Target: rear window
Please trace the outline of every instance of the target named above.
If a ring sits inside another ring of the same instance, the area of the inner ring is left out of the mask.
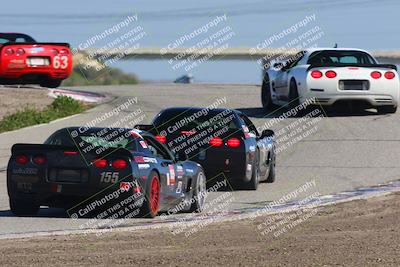
[[[311,65],[322,65],[322,66],[326,65],[335,64],[335,65],[340,64],[346,65],[347,64],[376,64],[376,61],[368,54],[364,52],[360,51],[355,51],[347,50],[349,51],[328,50],[323,51],[317,51],[312,53],[309,58],[307,63]]]
[[[220,128],[222,122],[223,126],[227,126],[230,130],[234,130],[239,128],[240,124],[234,114],[231,110],[217,110],[219,111],[211,110],[190,110],[168,111],[161,112],[158,117],[154,118],[153,124],[159,128],[168,130],[169,133],[179,130],[180,131],[198,131],[205,128]]]
[[[78,134],[75,138],[71,132],[76,130],[64,129],[58,131],[49,137],[45,142],[45,144],[67,146],[73,146],[77,147],[81,150],[89,152],[89,150],[100,147],[107,149],[108,148],[125,148],[131,150],[136,150],[136,146],[135,137],[130,134],[130,132],[125,129],[111,129],[106,128],[102,129],[91,129]]]

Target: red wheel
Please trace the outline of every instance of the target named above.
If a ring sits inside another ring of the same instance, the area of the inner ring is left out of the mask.
[[[152,217],[156,216],[158,212],[160,204],[160,184],[159,179],[157,175],[153,175],[152,179],[151,177],[150,191],[149,198],[150,206],[150,210],[153,216]]]
[[[141,217],[154,218],[158,214],[160,206],[161,198],[161,186],[160,179],[157,173],[158,172],[152,171],[148,177],[148,178],[146,182],[145,196],[142,206],[141,205],[139,216]]]

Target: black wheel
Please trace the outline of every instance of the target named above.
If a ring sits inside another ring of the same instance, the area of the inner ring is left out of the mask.
[[[385,106],[378,106],[377,109],[378,113],[381,114],[389,114],[396,113],[397,109],[397,106],[394,106],[389,105]]]
[[[33,216],[37,215],[40,206],[33,201],[31,200],[25,200],[13,198],[10,198],[10,208],[13,214],[19,216]]]
[[[276,159],[275,161],[275,156],[274,153],[272,157],[271,155],[270,167],[268,176],[266,182],[269,183],[273,183],[275,180],[275,165]]]
[[[268,75],[265,75],[262,86],[261,90],[261,94],[262,104],[265,111],[270,111],[274,110],[277,106],[273,104],[271,94],[271,86]]]
[[[192,195],[193,201],[189,210],[189,212],[201,212],[204,210],[207,191],[206,190],[206,178],[204,172],[200,170],[197,175],[195,180],[193,184],[193,197]]]
[[[56,88],[60,86],[62,81],[63,80],[48,79],[43,81],[40,84],[41,87],[54,88]]]
[[[260,173],[259,172],[259,154],[257,150],[256,157],[253,162],[252,175],[251,179],[249,182],[245,183],[244,188],[248,190],[257,190],[259,183],[260,179],[259,178]]]
[[[153,218],[158,214],[160,206],[160,202],[161,186],[159,175],[154,171],[152,171],[149,176],[146,182],[147,184],[145,190],[145,198],[139,212],[140,217]]]
[[[292,109],[296,107],[301,104],[300,103],[299,96],[296,81],[293,79],[292,78],[290,82],[289,93],[289,102],[288,106],[291,110]]]

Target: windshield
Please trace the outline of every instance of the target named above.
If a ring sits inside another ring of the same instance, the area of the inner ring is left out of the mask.
[[[35,42],[35,40],[29,36],[24,34],[2,33],[4,34],[0,33],[0,44],[11,43],[31,43]]]
[[[364,52],[360,51],[352,51],[348,50],[348,51],[342,50],[344,51],[332,50],[326,50],[324,51],[317,51],[312,53],[309,58],[307,63],[311,65],[320,65],[341,64],[345,65],[348,64],[376,64],[376,61],[368,54]]]

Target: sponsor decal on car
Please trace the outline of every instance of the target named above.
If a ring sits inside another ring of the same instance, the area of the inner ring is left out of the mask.
[[[168,178],[167,180],[167,184],[170,185],[174,185],[176,184],[176,180],[175,173],[174,165],[170,164],[169,166],[168,164],[169,172]]]
[[[184,171],[182,166],[178,165],[177,168],[177,175],[180,176],[184,175]]]
[[[178,194],[182,193],[182,183],[183,185],[182,181],[179,181],[177,185],[176,193]]]
[[[186,172],[190,173],[194,173],[194,170],[192,169],[186,169]]]
[[[247,171],[251,171],[252,169],[252,165],[251,164],[247,164]]]
[[[147,169],[151,167],[150,166],[149,164],[138,164],[138,166],[139,170],[143,169]]]
[[[34,168],[21,168],[17,169],[13,169],[12,171],[12,174],[21,174],[32,175],[36,175],[38,173],[38,169]]]
[[[145,141],[139,141],[140,145],[144,148],[147,149],[145,148],[149,148],[148,147]]]
[[[143,157],[144,162],[153,163],[157,163],[157,159],[148,157]]]

